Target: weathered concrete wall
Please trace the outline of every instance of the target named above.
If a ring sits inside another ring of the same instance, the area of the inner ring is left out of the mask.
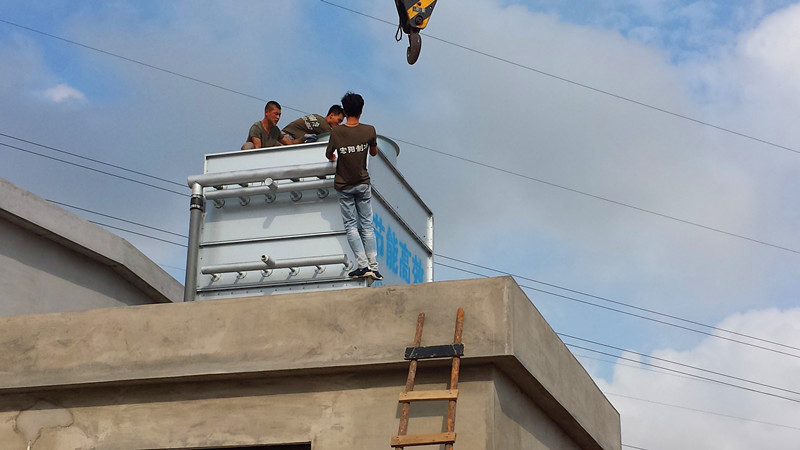
[[[508,450],[519,448],[620,448],[619,415],[510,277],[490,279],[363,289],[96,310],[84,312],[0,318],[0,406],[11,415],[0,419],[0,427],[11,427],[13,416],[23,409],[22,404],[10,405],[9,399],[28,397],[27,409],[48,390],[81,387],[175,382],[176,390],[185,383],[224,378],[235,384],[257,378],[304,377],[309,399],[287,398],[280,412],[290,417],[308,416],[306,427],[325,422],[317,417],[321,411],[302,411],[312,403],[331,404],[331,396],[354,390],[353,404],[358,404],[338,419],[349,433],[379,433],[382,445],[395,430],[372,430],[373,422],[397,424],[396,397],[403,384],[407,365],[402,359],[404,350],[412,341],[418,311],[427,313],[422,345],[452,343],[456,308],[465,308],[463,380],[456,432],[483,433],[472,447],[459,437],[459,448],[489,448]],[[181,408],[196,421],[170,427],[172,435],[197,424],[199,409],[208,409],[205,403],[172,407],[170,398],[130,404],[139,387],[117,391],[105,386],[126,413],[164,407],[176,415]],[[259,395],[220,388],[228,394],[210,392],[202,400],[242,420],[258,415],[246,405],[222,404],[220,396],[243,401]],[[442,416],[422,412],[412,423],[412,433],[428,431],[414,431],[418,423],[441,428]],[[314,449],[367,448],[377,447],[329,447],[327,443]],[[351,390],[350,380],[369,379]],[[153,412],[153,427],[160,427],[159,413]],[[109,417],[121,417],[126,414],[109,412]],[[107,403],[103,400],[92,403],[99,408]],[[494,367],[499,375],[481,368]],[[314,439],[323,439],[319,433],[310,433]],[[50,403],[59,404],[59,399],[46,398]],[[326,380],[335,380],[336,386],[328,385]],[[148,429],[137,437],[152,434]],[[479,412],[491,411],[491,418]],[[115,428],[113,422],[102,427]],[[230,423],[226,429],[238,429]]]
[[[560,449],[564,450],[573,449],[577,450],[581,448],[577,443],[572,440],[563,428],[556,426],[552,418],[516,384],[501,371],[495,370],[493,374],[492,396],[494,413],[489,419],[494,425],[490,427],[491,433],[487,440],[491,445],[486,448],[501,449]]]
[[[74,311],[116,306],[148,304],[152,302],[151,298],[123,279],[109,267],[52,241],[35,234],[12,223],[0,220],[0,266],[2,273],[0,280],[0,315],[5,316],[11,315]]]
[[[183,289],[181,284],[170,276],[125,240],[0,178],[0,268],[3,272],[0,282],[0,316],[4,315],[72,311],[113,306],[182,301]]]
[[[224,381],[175,383],[125,387],[86,388],[0,396],[0,441],[4,450],[26,449],[29,441],[32,449],[161,449],[311,442],[313,450],[389,449],[389,439],[397,433],[400,413],[397,397],[405,383],[405,370]],[[518,450],[579,449],[568,435],[492,365],[476,365],[468,368],[462,375],[456,421],[457,450]],[[412,404],[409,434],[444,432],[447,402]],[[418,389],[442,389],[450,374],[448,368],[428,369],[422,367],[417,385]],[[439,450],[441,446],[424,446],[418,448]]]

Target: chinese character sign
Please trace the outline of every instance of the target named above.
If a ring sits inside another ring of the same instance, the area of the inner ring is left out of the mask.
[[[393,229],[391,225],[386,225],[382,217],[378,214],[374,213],[373,218],[376,240],[378,258],[382,260],[385,256],[385,263],[386,271],[393,274],[406,283],[419,283],[423,282],[425,277],[424,260],[412,252],[413,246],[409,246],[408,242],[404,241],[402,237],[398,237],[398,231]]]

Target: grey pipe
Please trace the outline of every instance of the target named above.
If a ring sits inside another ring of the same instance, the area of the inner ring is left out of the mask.
[[[337,264],[348,265],[348,260],[345,254],[333,255],[316,257],[290,258],[279,260],[275,260],[266,255],[262,255],[262,260],[258,261],[226,264],[202,267],[200,273],[210,275],[224,273],[230,273],[281,268],[293,268],[311,266],[319,266]]]
[[[253,182],[261,182],[268,178],[277,179],[286,179],[335,174],[336,164],[332,162],[317,163],[273,168],[243,170],[199,175],[193,175],[188,178],[188,184],[190,187],[197,183],[204,187]]]
[[[270,193],[276,193],[290,191],[312,190],[330,188],[334,186],[334,179],[326,179],[322,180],[304,181],[279,184],[273,188],[275,184],[269,185],[241,188],[223,189],[206,192],[205,198],[214,201],[227,198],[238,197],[245,197],[255,195],[264,195]]]
[[[202,225],[205,204],[203,197],[203,187],[196,183],[192,185],[192,193],[190,201],[190,218],[186,268],[186,272],[184,288],[184,302],[194,301],[195,299],[197,284],[197,272],[201,223]]]

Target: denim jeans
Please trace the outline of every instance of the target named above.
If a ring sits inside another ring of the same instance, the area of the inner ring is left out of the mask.
[[[363,184],[337,192],[345,230],[347,234],[347,239],[357,261],[358,268],[368,267],[372,270],[378,270],[377,255],[377,248],[373,224],[373,215],[371,203],[371,185]]]

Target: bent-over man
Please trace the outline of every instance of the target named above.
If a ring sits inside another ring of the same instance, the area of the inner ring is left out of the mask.
[[[311,114],[298,118],[283,128],[283,132],[288,137],[291,144],[297,144],[305,142],[312,142],[316,140],[316,136],[323,133],[330,132],[332,128],[339,125],[344,119],[344,111],[340,105],[334,105],[329,108],[327,115],[324,117],[318,114]]]

